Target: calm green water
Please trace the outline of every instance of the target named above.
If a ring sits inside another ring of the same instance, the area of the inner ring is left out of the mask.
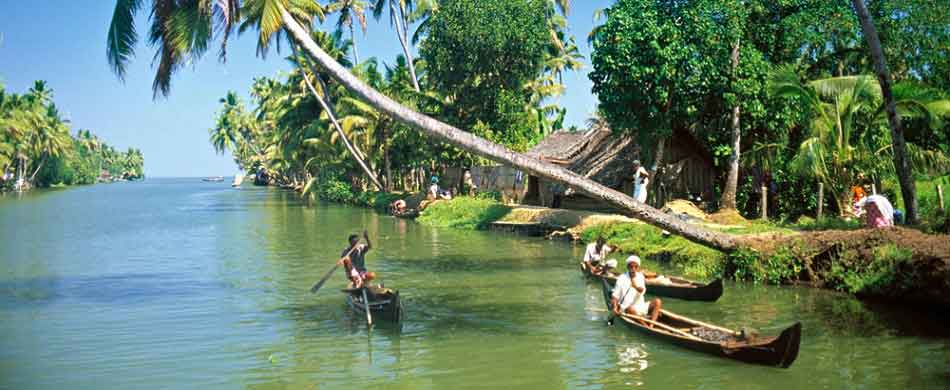
[[[749,325],[770,334],[800,319],[804,326],[801,352],[795,364],[786,370],[749,365],[685,351],[619,327],[607,327],[598,287],[581,279],[575,264],[582,250],[565,244],[507,235],[428,228],[359,209],[328,205],[304,206],[293,193],[249,186],[236,191],[224,183],[203,183],[193,178],[91,186],[0,199],[0,389],[204,388],[304,389],[383,385],[388,388],[619,388],[623,387],[735,389],[862,388],[946,388],[950,383],[950,332],[946,321],[917,316],[893,307],[870,307],[847,296],[812,289],[729,284],[721,301],[711,304],[665,301],[668,309],[731,326]],[[368,256],[368,265],[382,274],[385,285],[402,290],[406,314],[402,329],[382,324],[368,333],[361,316],[350,314],[338,289],[346,283],[340,272],[315,296],[307,289],[329,268],[348,234],[366,226],[377,249]]]

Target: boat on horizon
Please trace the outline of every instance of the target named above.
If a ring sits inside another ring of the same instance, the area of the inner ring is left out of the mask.
[[[221,176],[214,176],[210,177],[202,178],[202,181],[207,182],[221,182],[225,179]]]

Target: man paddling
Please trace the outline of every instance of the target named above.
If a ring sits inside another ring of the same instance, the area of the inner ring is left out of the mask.
[[[614,315],[619,315],[622,313],[644,317],[649,314],[652,321],[656,321],[659,316],[662,304],[661,300],[657,298],[649,302],[645,301],[644,297],[646,290],[645,277],[640,271],[640,257],[633,255],[627,258],[626,263],[628,271],[618,277],[612,293],[611,305]],[[647,324],[647,326],[652,328],[653,324]]]
[[[365,265],[365,254],[372,248],[371,243],[368,237],[368,232],[364,229],[363,236],[366,242],[365,244],[359,244],[359,236],[355,234],[350,235],[348,239],[348,246],[341,254],[342,258],[338,262],[338,264],[344,264],[348,278],[353,282],[354,288],[362,288],[365,282],[375,279],[375,273],[371,272],[367,272]]]

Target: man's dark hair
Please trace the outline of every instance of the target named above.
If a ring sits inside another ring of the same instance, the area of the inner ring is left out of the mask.
[[[354,240],[358,239],[359,236],[356,234],[351,234],[348,238],[348,242],[352,243]]]

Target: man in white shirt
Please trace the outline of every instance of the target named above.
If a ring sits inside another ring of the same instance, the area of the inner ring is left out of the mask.
[[[639,271],[640,265],[640,258],[634,255],[626,260],[628,271],[618,277],[612,293],[611,305],[614,315],[620,315],[621,313],[643,317],[649,314],[652,321],[656,321],[659,316],[662,304],[661,300],[657,298],[649,302],[645,301],[644,296],[646,291],[645,278],[643,274]],[[644,324],[652,328],[653,324]]]
[[[583,261],[588,269],[595,274],[599,274],[603,271],[600,269],[601,263],[605,260],[607,255],[612,251],[611,246],[607,245],[603,237],[598,237],[598,239],[593,243],[587,245]]]
[[[646,203],[647,197],[647,187],[649,183],[649,173],[641,165],[639,160],[633,160],[634,176],[634,193],[633,195],[634,199],[641,203]]]

